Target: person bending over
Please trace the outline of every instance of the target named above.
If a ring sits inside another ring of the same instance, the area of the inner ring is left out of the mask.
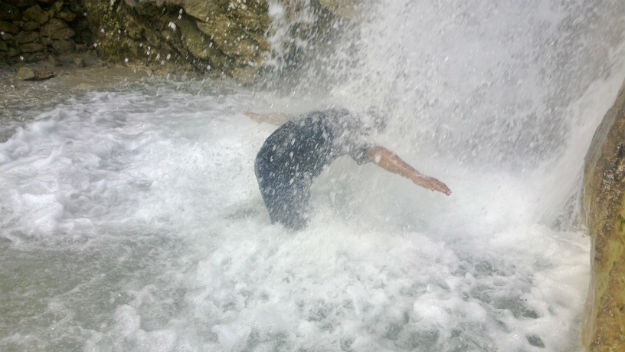
[[[360,165],[368,162],[372,162],[388,171],[404,176],[419,186],[448,195],[452,192],[443,182],[420,173],[392,152],[384,147],[367,143],[365,139],[373,129],[380,130],[385,127],[384,120],[377,116],[371,117],[368,126],[360,118],[345,109],[329,109],[310,112],[283,124],[267,138],[257,155],[255,162],[255,172],[261,193],[272,222],[278,222],[291,229],[298,230],[306,226],[311,186],[314,178],[322,172],[323,168],[340,156],[348,155]],[[245,112],[245,115],[255,120],[279,124],[286,120],[286,116],[279,114],[260,114]]]

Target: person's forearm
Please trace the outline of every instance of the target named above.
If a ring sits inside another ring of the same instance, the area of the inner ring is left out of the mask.
[[[410,179],[411,179],[422,175],[411,166],[405,162],[395,154],[386,148],[378,146],[367,149],[367,155],[370,160],[379,166],[390,172],[395,173]]]
[[[442,182],[432,177],[424,175],[405,162],[395,154],[386,148],[378,146],[367,149],[367,155],[370,160],[379,166],[390,172],[398,174],[409,179],[414,183],[422,187],[449,195],[451,194],[451,190]]]

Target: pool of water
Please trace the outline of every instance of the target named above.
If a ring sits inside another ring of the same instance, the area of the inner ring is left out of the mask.
[[[371,165],[359,167],[350,159],[340,159],[323,173],[313,186],[313,212],[310,227],[295,233],[270,223],[259,194],[252,166],[256,152],[275,127],[248,120],[241,111],[267,108],[283,99],[236,88],[217,87],[205,82],[146,82],[113,91],[93,92],[43,112],[21,127],[0,148],[1,265],[0,346],[7,351],[85,350],[90,351],[325,351],[329,350],[364,351],[396,350],[415,351],[576,350],[587,277],[589,240],[579,232],[555,230],[533,219],[531,184],[513,174],[469,170],[450,162],[407,151],[398,152],[422,171],[440,176],[455,192],[450,198],[427,191]]]

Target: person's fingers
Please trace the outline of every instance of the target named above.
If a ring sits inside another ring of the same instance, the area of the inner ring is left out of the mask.
[[[451,190],[443,183],[435,179],[432,179],[431,182],[432,182],[430,185],[430,189],[437,191],[438,191],[447,195],[449,195],[451,194]]]
[[[417,179],[413,179],[414,183],[421,186],[433,191],[436,191],[449,195],[451,194],[451,190],[443,183],[440,181],[432,177],[424,178],[421,177]]]

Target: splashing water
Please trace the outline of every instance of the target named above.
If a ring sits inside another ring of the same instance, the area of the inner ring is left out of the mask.
[[[580,318],[589,270],[588,239],[574,229],[554,225],[554,220],[576,215],[564,207],[577,191],[584,154],[594,130],[625,76],[625,5],[619,1],[525,2],[451,1],[386,1],[360,5],[361,15],[338,25],[329,50],[314,51],[321,46],[313,35],[297,43],[303,59],[285,55],[298,21],[313,23],[319,13],[302,1],[305,14],[289,20],[279,2],[271,2],[274,19],[273,43],[274,83],[293,82],[290,95],[197,81],[147,81],[106,91],[95,91],[44,111],[20,127],[0,148],[0,312],[0,350],[169,351],[579,351]],[[353,108],[375,105],[391,116],[388,130],[377,138],[423,172],[441,178],[455,191],[449,198],[426,191],[370,165],[358,167],[349,159],[339,159],[316,180],[312,192],[313,220],[308,228],[295,234],[269,222],[252,172],[255,153],[275,127],[247,120],[241,111],[297,111],[337,103]]]

